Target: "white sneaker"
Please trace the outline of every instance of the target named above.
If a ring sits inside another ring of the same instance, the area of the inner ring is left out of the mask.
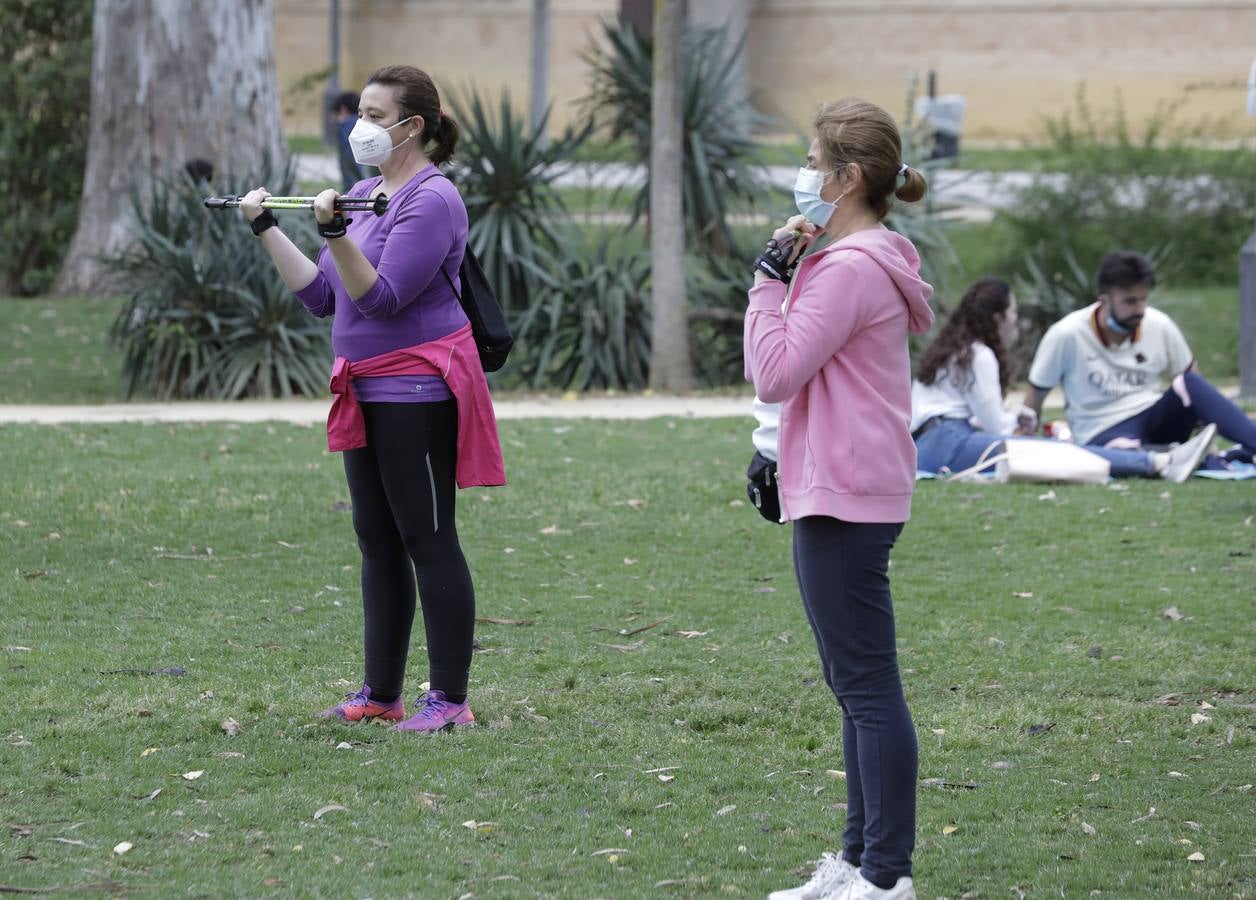
[[[818,900],[840,890],[858,876],[858,869],[838,855],[826,852],[822,855],[810,880],[801,887],[776,891],[769,895],[769,900]]]
[[[1215,437],[1217,429],[1216,424],[1208,424],[1194,437],[1168,451],[1170,461],[1160,473],[1160,477],[1178,484],[1185,482],[1199,467],[1210,448]]]
[[[912,879],[906,876],[900,878],[892,888],[883,889],[866,880],[859,871],[855,869],[855,875],[844,887],[835,892],[826,895],[821,900],[917,900]]]

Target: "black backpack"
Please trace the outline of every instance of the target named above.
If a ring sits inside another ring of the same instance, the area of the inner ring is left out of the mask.
[[[498,299],[468,241],[459,271],[462,293],[454,287],[453,281],[442,263],[440,270],[463,309],[470,323],[482,367],[485,372],[497,371],[504,365],[513,346],[513,338]],[[445,177],[443,173],[436,173],[423,180],[438,176]]]
[[[457,291],[452,280],[442,264],[441,271],[460,303],[470,322],[482,367],[485,372],[497,371],[504,365],[513,345],[513,339],[503,311],[487,278],[469,243],[465,249],[459,272],[462,292]]]

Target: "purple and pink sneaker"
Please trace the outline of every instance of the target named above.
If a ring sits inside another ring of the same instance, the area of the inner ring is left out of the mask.
[[[416,704],[419,708],[418,713],[395,726],[398,731],[409,731],[432,732],[452,729],[456,726],[473,725],[475,720],[467,702],[457,704],[447,701],[444,691],[430,690],[420,696]]]
[[[370,687],[365,684],[359,691],[346,694],[346,701],[319,714],[324,718],[335,717],[351,723],[372,719],[379,719],[385,721],[397,721],[404,718],[404,703],[401,696],[386,704],[372,700]]]

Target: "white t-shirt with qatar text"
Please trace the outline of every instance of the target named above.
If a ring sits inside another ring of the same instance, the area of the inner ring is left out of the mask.
[[[1193,362],[1191,351],[1178,326],[1164,313],[1149,307],[1133,337],[1119,344],[1108,344],[1097,327],[1098,302],[1069,314],[1048,329],[1037,349],[1027,380],[1044,392],[1060,384],[1066,398],[1066,414],[1076,442],[1085,444],[1109,428],[1148,409],[1160,399],[1169,380],[1187,370]]]

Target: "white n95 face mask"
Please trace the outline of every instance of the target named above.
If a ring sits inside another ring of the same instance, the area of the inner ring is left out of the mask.
[[[816,169],[804,167],[799,169],[794,188],[794,197],[799,213],[818,227],[823,228],[835,212],[840,201],[829,202],[822,199],[820,193],[824,183],[824,173]]]
[[[385,128],[363,119],[357,121],[348,138],[355,161],[362,165],[378,166],[389,158],[394,148],[388,132],[393,129],[411,120],[413,116]],[[400,146],[411,138],[407,138],[396,146]]]

